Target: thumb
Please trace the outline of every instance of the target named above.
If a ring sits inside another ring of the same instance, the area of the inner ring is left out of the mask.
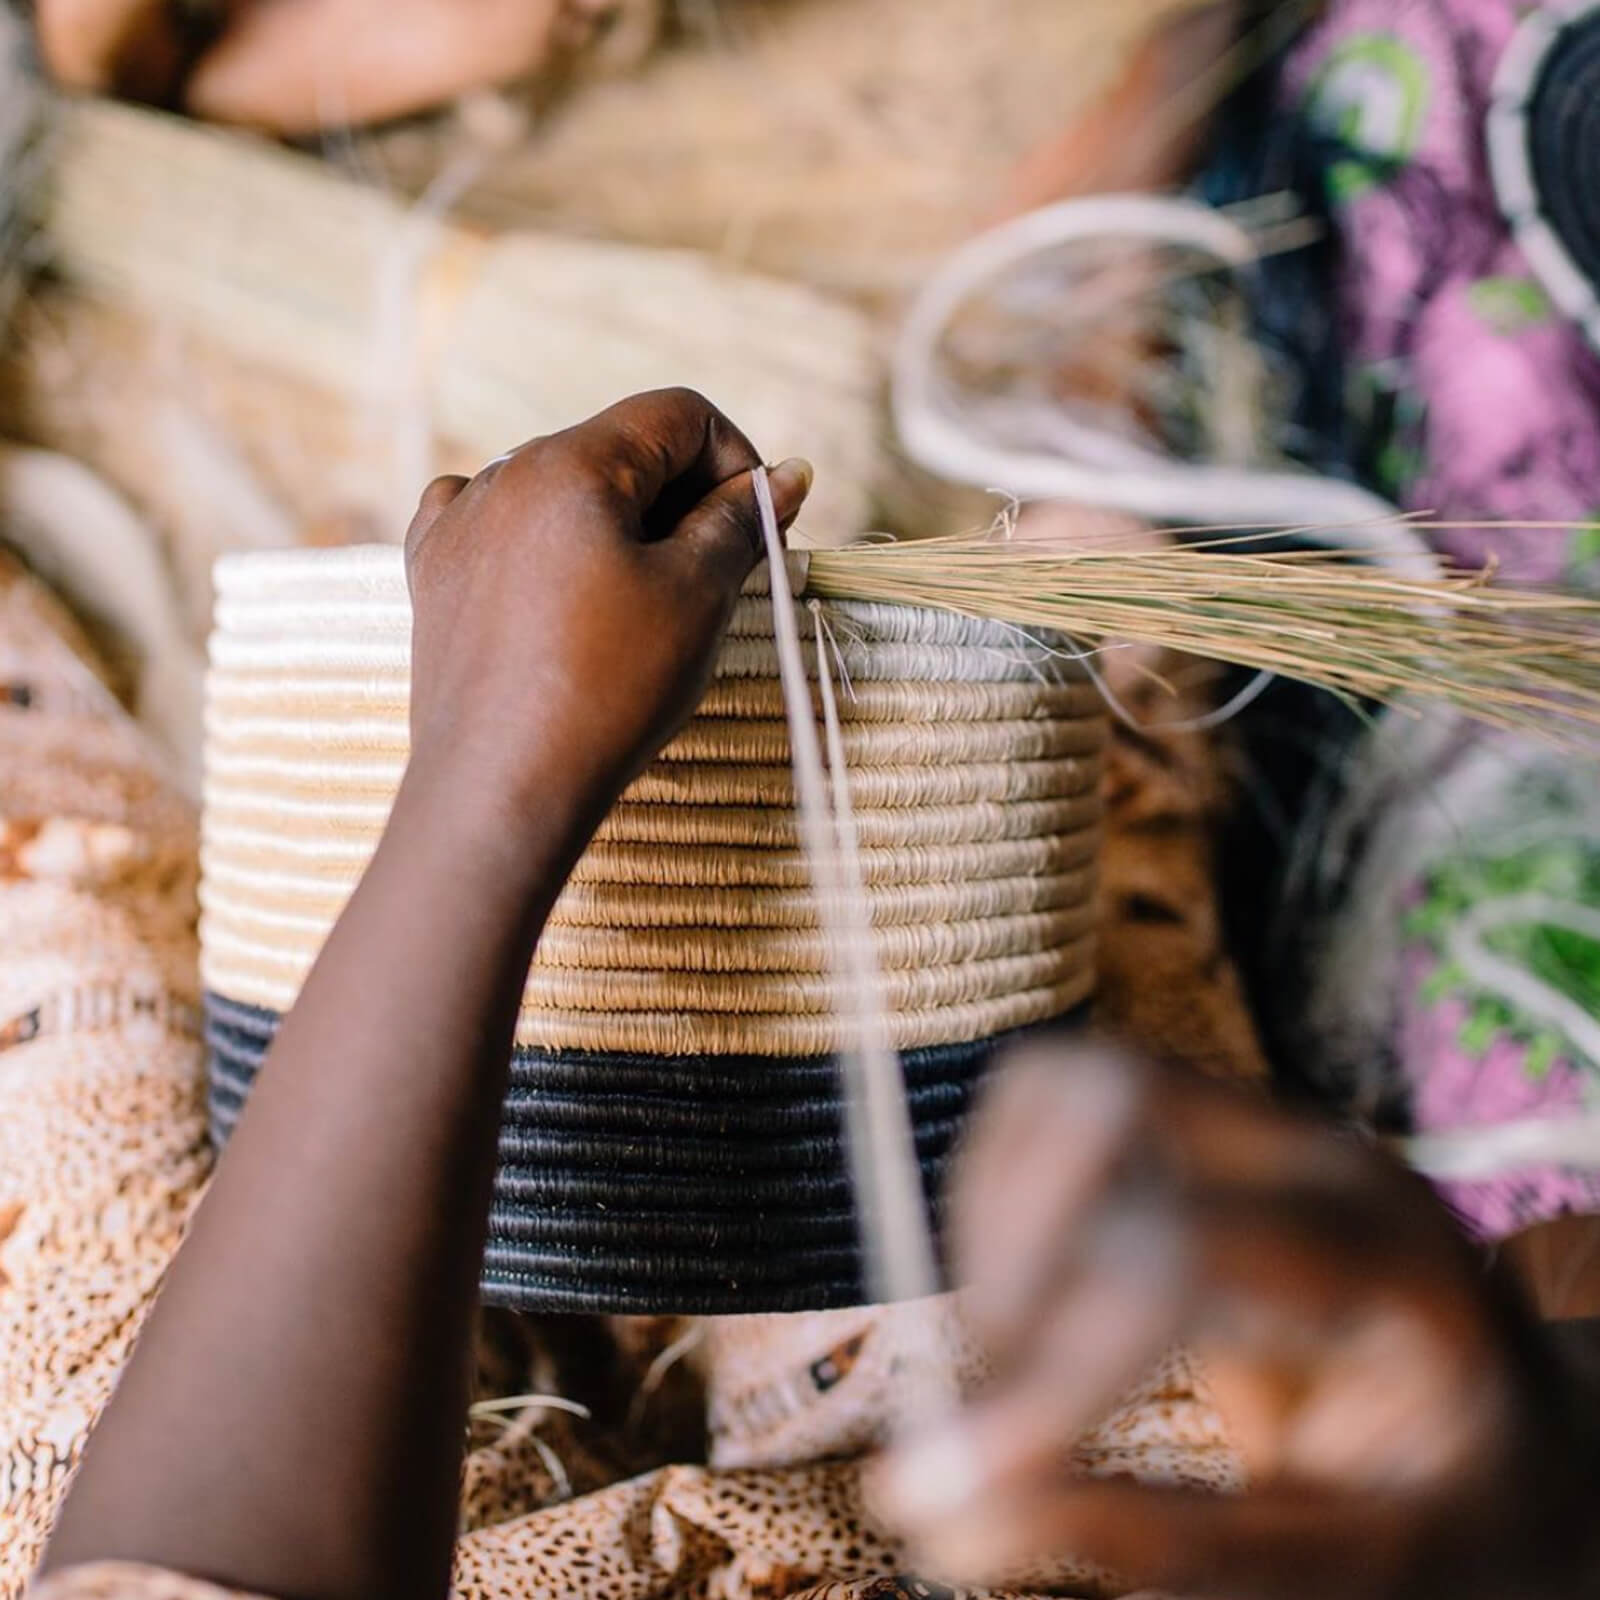
[[[752,472],[746,471],[723,481],[684,516],[667,543],[687,559],[728,575],[739,583],[766,554]],[[791,527],[811,487],[814,469],[802,458],[790,458],[768,472],[769,485],[780,532]]]

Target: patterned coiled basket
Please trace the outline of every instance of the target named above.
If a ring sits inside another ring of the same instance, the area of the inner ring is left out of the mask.
[[[486,1300],[527,1310],[710,1313],[811,1309],[861,1302],[861,1262],[846,1166],[829,965],[794,819],[789,749],[764,571],[746,585],[714,681],[694,719],[622,798],[581,860],[543,935],[520,1011],[483,1278]],[[851,788],[893,1042],[902,1055],[919,1157],[930,1202],[978,1078],[1001,1039],[1073,1014],[1090,993],[1103,722],[1098,695],[1071,657],[992,625],[910,608],[826,602]],[[406,761],[410,611],[399,550],[373,547],[232,557],[220,564],[207,710],[201,935],[213,1134],[226,1141],[283,1016],[375,847]]]

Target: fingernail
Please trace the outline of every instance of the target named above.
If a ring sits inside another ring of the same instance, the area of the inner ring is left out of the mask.
[[[874,1509],[889,1523],[915,1526],[945,1517],[969,1503],[982,1488],[983,1478],[968,1431],[957,1423],[908,1442],[872,1468],[868,1492]]]
[[[798,457],[787,459],[770,469],[769,476],[775,500],[780,506],[780,513],[785,505],[796,510],[809,492],[814,479],[814,469],[808,460]]]

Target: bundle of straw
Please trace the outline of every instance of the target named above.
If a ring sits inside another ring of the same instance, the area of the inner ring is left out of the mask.
[[[676,0],[674,37],[637,73],[586,83],[464,199],[473,218],[515,227],[531,216],[560,217],[568,227],[646,245],[699,248],[761,270],[887,305],[920,282],[929,264],[993,216],[1055,195],[1063,133],[1110,89],[1148,33],[1194,6],[1189,0],[786,0]],[[458,133],[449,123],[409,121],[375,135],[375,152],[402,187],[418,193],[436,178]],[[1217,92],[1201,84],[1202,106]]]
[[[1560,590],[1504,588],[1487,582],[1490,574],[1440,568],[1435,577],[1407,576],[1363,564],[1350,549],[1303,549],[1263,554],[1230,537],[1132,551],[1119,541],[1074,547],[1004,531],[996,534],[857,546],[812,554],[808,590],[822,597],[910,604],[1060,633],[1088,642],[1119,639],[1155,644],[1319,685],[1352,699],[1387,703],[1411,697],[1446,704],[1492,725],[1588,745],[1600,738],[1600,598]]]
[[[45,221],[57,265],[67,278],[107,300],[218,341],[250,359],[368,403],[377,424],[402,434],[401,408],[413,401],[424,430],[490,457],[528,437],[569,426],[633,390],[689,383],[713,396],[763,448],[807,455],[818,469],[806,525],[839,541],[865,529],[880,461],[880,371],[867,319],[807,289],[726,269],[705,257],[518,232],[492,236],[445,224],[439,217],[472,174],[464,169],[414,211],[318,162],[245,138],[127,107],[84,103],[63,115]],[[412,497],[431,466],[416,459],[397,463],[397,500]]]

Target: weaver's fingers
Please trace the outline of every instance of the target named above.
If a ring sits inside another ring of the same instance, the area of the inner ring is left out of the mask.
[[[1145,1063],[1140,1070],[1140,1135],[1149,1142],[1151,1156],[1190,1184],[1211,1183],[1341,1190],[1369,1184],[1388,1169],[1371,1150],[1326,1122],[1274,1104],[1263,1096],[1180,1069]]]
[[[1491,1449],[1515,1402],[1497,1344],[1497,1324],[1486,1315],[1474,1279],[1459,1272],[1453,1251],[1417,1250],[1403,1224],[1390,1227],[1380,1210],[1318,1194],[1286,1193],[1256,1199],[1226,1192],[1204,1195],[1189,1208],[1194,1292],[1183,1335],[1222,1375],[1217,1400],[1276,1420],[1264,1456],[1275,1470],[1352,1489],[1404,1486],[1442,1481]],[[1298,1379],[1287,1392],[1282,1379],[1297,1372]]]
[[[1074,1245],[1074,1228],[1111,1178],[1133,1124],[1140,1093],[1134,1064],[1104,1049],[1041,1041],[1020,1053],[994,1077],[974,1119],[971,1141],[958,1163],[951,1187],[950,1236],[958,1280],[969,1289],[970,1314],[998,1356],[1004,1357],[1056,1283]]]
[[[661,547],[663,558],[683,564],[688,575],[696,579],[710,572],[737,585],[766,553],[752,474],[742,473],[715,488],[683,515]],[[767,477],[780,532],[792,524],[811,486],[812,470],[808,462],[794,458],[772,469]]]
[[[1080,1435],[1104,1416],[1171,1343],[1180,1326],[1187,1301],[1186,1274],[1180,1254],[1178,1229],[1160,1212],[1121,1208],[1096,1226],[1080,1254],[1077,1271],[1061,1299],[1038,1316],[1026,1363],[934,1432],[911,1437],[875,1469],[869,1481],[876,1508],[892,1525],[912,1530],[1057,1473]]]
[[[1362,1304],[1378,1301],[1414,1306],[1420,1319],[1438,1322],[1441,1337],[1458,1337],[1457,1319],[1467,1310],[1455,1250],[1417,1249],[1413,1231],[1387,1208],[1385,1194],[1354,1190],[1338,1194],[1286,1186],[1268,1191],[1241,1190],[1220,1184],[1188,1189],[1181,1201],[1198,1277],[1217,1301],[1246,1301],[1272,1315],[1263,1333],[1279,1322],[1311,1328],[1320,1336]]]
[[[465,6],[457,0],[275,0],[271,3],[228,4],[229,23],[201,59],[185,88],[186,109],[203,119],[246,125],[289,136],[309,134],[329,125],[360,125],[414,113],[479,87],[506,81],[538,67],[550,52],[558,10],[549,0],[477,0]]]
[[[649,541],[671,535],[686,514],[720,486],[759,465],[761,458],[746,436],[704,396],[688,388],[671,388],[632,395],[548,441],[551,448],[598,471],[635,518],[639,536]]]
[[[1338,1497],[1296,1489],[1232,1496],[1061,1477],[1024,1491],[996,1495],[920,1530],[911,1549],[919,1570],[949,1583],[996,1583],[1030,1567],[1069,1555],[1107,1568],[1131,1582],[1204,1600],[1419,1600],[1435,1592],[1410,1584],[1419,1566],[1419,1508],[1401,1497]]]
[[[151,5],[148,0],[38,0],[33,9],[37,44],[45,67],[60,86],[79,91],[110,92],[152,102],[165,102],[172,93],[183,65],[184,46],[174,9]]]

